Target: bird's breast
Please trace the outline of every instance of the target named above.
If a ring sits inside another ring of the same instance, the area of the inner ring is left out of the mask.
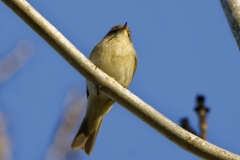
[[[128,87],[131,81],[133,74],[134,74],[135,60],[136,53],[131,43],[130,42],[120,41],[114,41],[114,43],[110,42],[101,42],[95,47],[90,56],[90,60],[99,68],[110,76],[112,77],[121,84],[126,87]]]

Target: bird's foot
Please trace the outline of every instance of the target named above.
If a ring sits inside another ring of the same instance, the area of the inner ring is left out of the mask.
[[[97,64],[96,66],[95,64],[95,71],[98,67]]]
[[[127,86],[126,86],[122,84],[121,83],[122,87],[123,87],[127,89]]]
[[[95,84],[96,89],[97,91],[97,95],[99,95],[99,90],[101,89],[102,85],[100,84]]]

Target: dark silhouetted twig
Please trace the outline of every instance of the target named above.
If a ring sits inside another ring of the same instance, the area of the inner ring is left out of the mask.
[[[208,129],[207,120],[207,113],[209,112],[209,108],[206,107],[204,103],[205,98],[203,97],[205,96],[199,95],[198,95],[196,99],[197,103],[197,107],[196,105],[195,110],[197,112],[199,119],[199,125],[201,133],[200,132],[200,137],[205,140],[207,140],[207,127]]]
[[[190,125],[189,121],[187,117],[183,118],[180,120],[180,126],[191,133],[197,136],[196,132],[194,130]]]

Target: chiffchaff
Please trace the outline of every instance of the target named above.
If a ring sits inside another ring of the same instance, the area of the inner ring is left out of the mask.
[[[90,55],[89,59],[99,68],[107,74],[115,79],[119,83],[123,86],[127,88],[129,85],[132,79],[137,66],[137,59],[136,52],[133,47],[130,31],[125,22],[125,25],[118,25],[112,28],[102,40],[102,41],[95,46]],[[71,145],[73,149],[78,150],[84,149],[89,156],[92,152],[97,135],[104,117],[108,112],[112,108],[114,101],[101,91],[98,91],[98,89],[95,85],[88,81],[87,82],[87,93],[88,101],[86,114],[80,128],[77,133]]]

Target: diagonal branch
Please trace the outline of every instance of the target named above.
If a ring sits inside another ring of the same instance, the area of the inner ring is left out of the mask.
[[[90,81],[95,84],[101,84],[101,90],[107,94],[111,98],[123,106],[144,121],[153,128],[178,145],[184,149],[196,155],[205,159],[212,159],[210,160],[219,159],[230,159],[235,160],[240,159],[240,156],[239,156],[228,151],[211,144],[186,131],[165,117],[153,108],[147,104],[135,95],[123,87],[114,80],[99,69],[93,64],[54,27],[31,6],[27,1],[23,0],[1,0],[8,6],[17,14],[33,29],[43,38],[63,57],[81,74]]]
[[[240,11],[240,0],[220,0],[220,2],[224,11],[226,17],[228,21],[230,28],[235,39],[237,43],[239,49],[240,51]]]

